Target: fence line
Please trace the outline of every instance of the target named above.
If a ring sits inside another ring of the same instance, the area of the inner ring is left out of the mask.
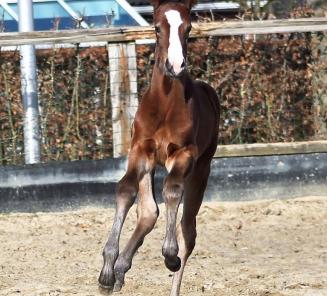
[[[0,34],[0,46],[24,44],[40,44],[78,42],[106,41],[110,43],[107,49],[109,57],[110,71],[107,72],[109,85],[104,85],[105,98],[110,92],[111,113],[105,112],[103,122],[111,117],[113,128],[111,132],[113,139],[113,151],[115,156],[125,155],[130,137],[130,129],[132,120],[137,107],[137,75],[135,43],[125,41],[143,38],[153,38],[153,28],[149,27],[132,27],[134,28],[79,30],[24,33],[24,35],[17,33],[6,33]],[[194,24],[192,37],[199,37],[229,35],[246,34],[255,34],[259,31],[264,34],[268,33],[322,31],[327,31],[327,18],[312,18],[308,19],[242,22]],[[304,153],[327,152],[327,140],[318,142],[261,144],[254,144],[219,146],[216,157],[248,156],[255,155],[289,154]],[[78,115],[74,125],[78,126],[79,120],[79,96],[77,92],[80,82],[75,85],[77,74],[81,72],[80,66],[77,65],[72,77],[74,84],[69,118],[75,114],[75,108]],[[104,142],[105,136],[103,130],[101,135],[92,135],[94,139],[101,141],[101,145],[92,147],[93,152],[97,150],[102,151],[105,146]],[[83,140],[80,145],[74,146],[69,153],[74,153],[78,156],[79,150],[91,149],[87,144],[87,139]],[[54,152],[48,151],[58,154],[65,149],[66,131],[65,127],[64,132],[64,139]],[[1,142],[6,138],[1,138],[0,143],[0,162],[1,160]],[[226,77],[230,77],[235,69],[233,68]],[[52,149],[50,141],[45,149]],[[79,132],[81,128],[77,127],[77,136],[80,137]],[[117,53],[114,52],[113,47],[117,47]],[[68,126],[74,126],[69,120]],[[53,100],[52,105],[59,103]],[[117,41],[124,41],[121,45]],[[127,50],[130,46],[133,50]],[[99,128],[103,127],[101,122]],[[82,120],[87,120],[85,116]],[[13,157],[18,157],[15,153]]]
[[[250,144],[228,145],[219,145],[215,154],[216,158],[230,157],[249,156],[257,156],[280,155],[302,154],[313,153],[323,153],[327,152],[327,140],[320,141],[295,142],[285,143],[270,143],[266,144],[260,143]]]
[[[96,42],[104,41],[114,43],[133,41],[143,39],[151,39],[155,38],[153,27],[149,26],[137,26],[133,27],[129,27],[97,29],[75,30],[49,31],[40,31],[25,33],[0,33],[0,46],[10,46],[30,44],[52,44]],[[251,21],[215,22],[207,23],[197,23],[193,24],[193,29],[191,33],[191,38],[215,36],[225,36],[251,34],[264,34],[302,32],[312,32],[327,31],[327,17],[319,18],[307,18],[291,19],[273,20]]]

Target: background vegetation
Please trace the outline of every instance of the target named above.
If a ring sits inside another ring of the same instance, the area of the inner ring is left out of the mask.
[[[207,81],[218,91],[222,106],[220,144],[256,143],[304,141],[319,139],[327,139],[327,38],[322,34],[300,33],[302,34],[278,34],[262,36],[242,36],[191,40],[189,46],[189,69],[193,77]],[[43,161],[89,159],[101,159],[112,156],[112,137],[108,55],[106,47],[98,48],[81,48],[77,45],[73,48],[38,50],[37,55],[38,79]],[[20,90],[19,51],[6,52],[0,51],[0,164],[23,164],[23,113]],[[153,45],[137,46],[138,78],[139,99],[148,85],[153,65]],[[311,8],[302,6],[291,11],[293,17],[313,16],[314,12]],[[271,5],[283,5],[277,1],[272,1]]]

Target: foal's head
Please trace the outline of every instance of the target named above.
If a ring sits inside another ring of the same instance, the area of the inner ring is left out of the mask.
[[[195,1],[190,0],[180,1],[171,1],[152,1],[154,8],[154,22],[157,42],[156,45],[156,64],[166,75],[175,78],[182,74],[186,67],[187,42],[191,27],[190,10]]]

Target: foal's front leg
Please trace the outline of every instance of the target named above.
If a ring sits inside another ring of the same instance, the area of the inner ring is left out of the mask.
[[[162,250],[162,253],[165,258],[165,264],[168,269],[174,272],[178,271],[181,266],[181,259],[177,256],[179,250],[176,233],[176,222],[179,205],[181,201],[184,190],[184,182],[185,178],[192,169],[196,155],[196,150],[195,146],[192,145],[179,149],[170,154],[166,162],[166,167],[168,171],[168,175],[165,180],[163,191],[163,197],[166,207],[166,234]]]
[[[116,195],[116,211],[110,235],[103,251],[104,264],[99,277],[99,284],[104,288],[109,289],[114,287],[115,281],[114,266],[119,254],[119,241],[122,228],[128,212],[134,202],[139,189],[139,182],[147,172],[150,172],[154,166],[154,161],[155,143],[150,139],[134,145],[129,154],[128,165],[127,171],[123,178],[118,183]]]
[[[146,173],[142,179],[139,184],[139,188],[137,210],[137,224],[135,229],[125,248],[119,255],[114,267],[115,279],[114,291],[120,291],[124,283],[125,275],[127,271],[131,268],[133,256],[142,244],[145,237],[153,228],[157,220],[159,212],[154,196],[153,191],[153,182],[154,172],[150,173]]]

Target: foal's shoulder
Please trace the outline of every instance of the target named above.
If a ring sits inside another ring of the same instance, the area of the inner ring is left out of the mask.
[[[204,81],[200,80],[196,80],[198,79],[194,80],[193,81],[193,85],[194,83],[195,87],[201,88],[208,91],[211,90],[209,91],[213,91],[215,92],[214,88],[211,85]]]
[[[216,92],[214,88],[210,86],[207,82],[201,80],[193,79],[188,72],[182,79],[184,85],[186,89],[188,89],[193,92],[202,91],[203,93],[203,91],[212,95],[216,96]]]
[[[219,110],[219,105],[220,105],[218,96],[216,91],[211,85],[204,81],[200,80],[193,80],[193,85],[195,90],[200,93],[200,96],[198,96],[202,98],[205,97],[210,101],[212,105],[213,104],[215,109]]]
[[[217,95],[216,91],[211,85],[204,81],[200,80],[193,80],[193,82],[194,88],[206,93],[207,95],[217,97]]]

